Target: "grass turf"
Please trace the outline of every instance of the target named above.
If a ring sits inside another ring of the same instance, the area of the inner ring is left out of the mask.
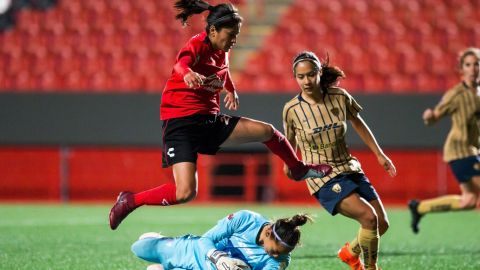
[[[241,209],[251,209],[271,218],[287,217],[299,212],[310,213],[316,215],[316,224],[306,224],[302,229],[302,246],[293,251],[290,270],[321,269],[350,269],[336,258],[336,252],[341,245],[353,238],[358,229],[357,223],[342,216],[331,217],[322,208],[305,206],[247,205],[205,206],[201,205],[165,207],[143,207],[138,209],[128,217],[116,231],[111,231],[108,226],[108,213],[110,205],[81,205],[75,204],[53,205],[0,204],[0,269],[80,269],[96,270],[115,269],[144,270],[147,263],[135,257],[130,251],[130,246],[143,232],[158,231],[171,237],[188,233],[201,234],[214,225],[217,220],[234,211]],[[478,230],[480,223],[479,213],[476,211],[429,215],[422,220],[420,235],[414,235],[409,228],[409,212],[405,209],[387,209],[391,225],[390,229],[381,240],[381,251],[378,264],[384,269],[480,269],[480,261],[477,257],[480,253]]]

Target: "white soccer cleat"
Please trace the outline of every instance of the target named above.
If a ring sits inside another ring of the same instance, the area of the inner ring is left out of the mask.
[[[151,264],[153,265],[149,265],[146,270],[164,270],[163,266],[160,264]]]
[[[148,232],[143,234],[139,237],[139,241],[140,240],[147,238],[162,238],[166,237],[160,234],[161,233],[153,232]]]

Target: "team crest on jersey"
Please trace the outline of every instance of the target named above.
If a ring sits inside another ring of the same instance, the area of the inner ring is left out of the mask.
[[[338,116],[340,111],[339,110],[339,109],[335,107],[331,109],[331,113],[336,116]]]
[[[230,213],[227,217],[228,221],[229,220],[233,219],[234,215],[233,212],[231,215]]]
[[[338,183],[336,183],[332,188],[331,190],[336,193],[340,193],[342,189],[340,184]]]

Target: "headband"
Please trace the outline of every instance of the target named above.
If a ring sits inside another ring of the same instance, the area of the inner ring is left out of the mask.
[[[283,245],[289,248],[293,249],[294,247],[288,244],[281,239],[277,233],[276,234],[275,227],[277,225],[273,224],[273,226],[272,230],[275,237],[277,241],[281,243]]]
[[[237,12],[232,12],[234,13],[230,13],[219,18],[218,18],[210,23],[210,25],[214,25],[222,21],[227,21],[231,19],[235,18],[239,15],[238,14]]]
[[[292,66],[293,71],[295,74],[295,68],[298,63],[304,61],[308,61],[314,64],[320,71],[321,67],[321,66],[320,62],[315,59],[313,59],[308,57],[305,57],[301,58],[295,61]]]

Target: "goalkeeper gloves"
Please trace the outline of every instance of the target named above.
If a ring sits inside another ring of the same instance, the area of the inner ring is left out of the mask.
[[[243,261],[242,260],[229,257],[227,253],[222,251],[211,249],[207,254],[208,259],[215,264],[217,270],[239,270],[250,269],[250,267]]]

